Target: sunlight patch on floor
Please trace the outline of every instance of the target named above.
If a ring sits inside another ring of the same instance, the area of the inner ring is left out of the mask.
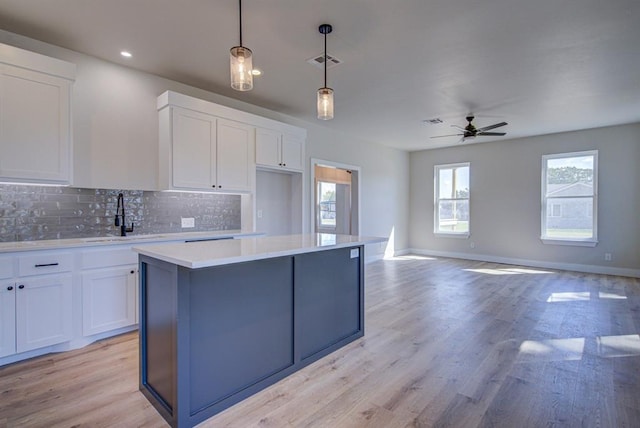
[[[583,301],[587,301],[592,300],[591,292],[587,291],[573,291],[571,292],[557,292],[551,293],[545,302],[552,303],[564,302]],[[602,299],[623,300],[628,298],[624,295],[615,293],[607,292],[599,292],[594,299]]]
[[[529,340],[523,341],[520,347],[517,362],[522,363],[531,363],[555,361],[570,361],[581,360],[585,351],[585,344],[587,341],[596,342],[595,353],[589,350],[587,353],[604,358],[616,358],[623,357],[640,356],[640,335],[635,334],[633,335],[624,335],[598,336],[594,338],[578,338],[556,339],[537,341]]]
[[[561,361],[580,360],[584,351],[585,338],[571,338],[567,339],[555,339],[540,341],[533,341],[527,340],[522,342],[519,350],[518,361],[523,362],[556,361]]]
[[[390,256],[386,256],[385,254],[384,260],[437,260],[437,258],[425,256],[418,255],[414,255]]]
[[[497,269],[483,268],[481,269],[463,269],[466,271],[494,275],[507,275],[530,274],[552,274],[553,272],[546,271],[533,269],[517,268],[503,268]]]
[[[551,293],[547,300],[548,303],[566,302],[575,301],[587,301],[591,299],[591,294],[589,291],[579,292],[573,291],[575,292],[561,292]]]
[[[598,296],[599,296],[600,299],[627,299],[627,297],[628,296],[619,294],[611,293],[599,292]]]
[[[596,339],[598,355],[608,358],[616,357],[635,356],[640,355],[640,335],[618,335],[616,336],[601,336]]]

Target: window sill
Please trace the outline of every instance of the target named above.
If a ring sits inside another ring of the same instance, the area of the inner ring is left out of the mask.
[[[598,240],[578,240],[556,239],[544,238],[540,238],[544,244],[551,245],[577,246],[588,247],[594,247],[598,244]]]
[[[433,232],[436,237],[450,238],[463,239],[467,239],[470,237],[470,233],[454,233],[438,232]]]

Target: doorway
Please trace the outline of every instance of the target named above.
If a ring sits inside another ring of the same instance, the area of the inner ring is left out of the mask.
[[[359,234],[359,167],[318,160],[312,160],[313,181],[313,216],[314,232],[321,233],[350,234],[355,235]]]

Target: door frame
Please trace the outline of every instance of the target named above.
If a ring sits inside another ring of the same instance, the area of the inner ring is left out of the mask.
[[[362,176],[361,173],[361,167],[354,165],[346,164],[338,162],[315,158],[311,158],[310,177],[309,187],[310,213],[310,231],[315,234],[316,220],[316,191],[315,186],[316,182],[315,171],[315,166],[320,166],[329,167],[352,171],[351,198],[352,221],[351,233],[355,235],[360,235],[361,215],[360,201]]]

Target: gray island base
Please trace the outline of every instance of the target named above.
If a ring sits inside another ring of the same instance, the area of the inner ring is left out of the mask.
[[[166,420],[174,427],[191,427],[201,422],[364,335],[364,244],[382,239],[342,236],[340,245],[317,235],[297,235],[297,250],[283,250],[283,237],[251,238],[233,241],[198,243],[201,248],[175,246],[191,246],[197,244],[171,244],[140,248],[140,390]],[[216,256],[209,261],[192,262],[187,255],[182,259],[176,256],[182,249],[199,254],[207,250]],[[312,238],[315,243],[310,247],[304,244]],[[247,246],[254,255],[246,258]],[[236,253],[231,257],[220,255]],[[273,251],[274,244],[280,251]]]

